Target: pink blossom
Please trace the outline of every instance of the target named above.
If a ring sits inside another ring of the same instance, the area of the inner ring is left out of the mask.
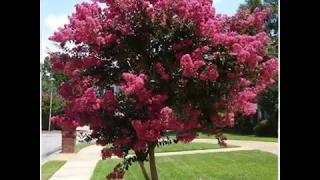
[[[167,80],[169,79],[169,77],[167,73],[166,73],[164,68],[162,64],[158,62],[159,63],[156,63],[157,72],[161,75],[162,79]]]
[[[198,135],[197,134],[193,134],[189,133],[191,134],[183,134],[178,136],[178,140],[184,143],[188,143],[194,140]]]
[[[194,65],[192,60],[189,54],[186,54],[182,56],[180,62],[180,67],[183,71],[182,75],[186,77],[188,77],[193,76],[194,72]]]
[[[145,141],[137,140],[134,142],[133,149],[134,151],[138,151],[145,150],[147,147],[147,143]]]
[[[127,84],[121,87],[121,89],[125,92],[129,94],[132,93],[140,91],[143,87],[144,89],[144,79],[141,77],[145,77],[143,75],[139,76],[133,75],[135,74],[127,73],[123,73],[123,77]]]
[[[102,159],[104,160],[108,158],[111,158],[112,154],[112,150],[110,149],[105,148],[101,150]]]
[[[244,78],[240,78],[240,82],[238,82],[242,85],[243,85],[247,86],[251,84],[252,83],[248,80]]]

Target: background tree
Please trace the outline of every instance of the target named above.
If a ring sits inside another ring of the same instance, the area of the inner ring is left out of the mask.
[[[113,154],[125,160],[116,166],[113,172],[108,175],[108,179],[122,179],[125,172],[133,162],[138,161],[145,178],[149,179],[143,164],[146,160],[150,161],[151,180],[158,180],[154,150],[159,145],[164,145],[179,141],[187,143],[196,138],[199,133],[217,135],[218,143],[225,146],[225,137],[217,130],[229,126],[233,126],[234,116],[238,114],[250,115],[255,113],[253,100],[273,81],[273,76],[277,74],[278,66],[276,58],[266,59],[269,38],[267,33],[263,32],[264,19],[268,16],[270,9],[256,9],[252,12],[240,11],[237,15],[230,17],[216,14],[211,0],[101,0],[90,3],[83,3],[76,5],[76,12],[71,15],[68,24],[58,30],[50,39],[60,45],[64,52],[52,52],[48,58],[52,64],[52,72],[64,72],[70,77],[70,81],[61,83],[59,94],[70,103],[64,108],[65,114],[52,119],[64,128],[72,130],[79,126],[88,125],[93,131],[91,137],[97,139],[97,143],[106,147],[102,151],[103,158],[110,158]],[[119,85],[121,91],[116,97],[112,91],[107,90],[103,97],[97,96],[97,90],[101,89],[106,90],[113,84]],[[173,131],[177,133],[176,140],[162,140],[167,131]],[[128,152],[131,148],[135,152],[135,156],[128,158]],[[72,43],[76,46],[71,49],[66,47],[66,43]],[[98,2],[105,4],[102,8]]]
[[[267,121],[260,124],[255,128],[254,127],[256,135],[269,136],[277,136],[278,124],[278,78],[275,78],[275,82],[259,95],[258,99],[258,103],[262,111],[266,111],[270,115]],[[268,45],[268,54],[266,57],[267,59],[273,57],[278,57],[278,0],[246,0],[245,3],[239,6],[239,10],[250,10],[250,12],[253,12],[255,8],[270,8],[271,11],[267,18],[265,19],[263,27],[264,27],[264,31],[268,33],[271,40]],[[251,133],[249,129],[253,129],[252,123],[247,123],[249,120],[245,117],[239,117],[239,125],[245,124],[245,126],[241,126],[239,131],[241,132],[245,131]],[[259,133],[260,129],[268,133]]]
[[[55,92],[59,89],[60,84],[63,82],[67,82],[69,81],[69,77],[64,73],[60,72],[51,72],[50,68],[50,64],[48,61],[44,61],[44,63],[40,63],[42,80],[42,106],[41,104],[42,112],[42,130],[48,130],[49,121],[50,105],[50,96],[51,90],[53,93],[52,99],[51,116],[53,116],[58,115],[63,113],[63,108],[66,104],[67,102],[59,95]],[[51,129],[55,129],[57,130],[62,129],[54,123],[52,123]],[[55,80],[51,80],[52,77]]]
[[[42,76],[42,91],[44,92],[48,92],[50,91],[50,87],[51,79],[52,77],[54,79],[52,83],[53,83],[53,89],[57,90],[58,89],[59,89],[61,83],[64,82],[69,82],[70,79],[65,73],[61,72],[52,72],[51,69],[50,61],[49,63],[46,59],[43,63],[40,63]]]
[[[50,104],[50,94],[43,92],[42,97],[42,102],[41,106],[42,110],[42,130],[48,130],[49,126],[49,122]],[[52,98],[52,104],[51,115],[53,116],[57,115],[62,114],[64,113],[63,108],[67,103],[62,97],[54,92]],[[53,130],[61,130],[61,128],[53,122],[50,129]]]
[[[264,4],[263,4],[262,0],[245,0],[245,3],[244,4],[240,4],[239,9],[248,9],[252,12],[253,12],[255,8],[265,8]]]

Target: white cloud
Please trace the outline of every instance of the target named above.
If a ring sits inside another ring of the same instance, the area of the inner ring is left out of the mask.
[[[43,62],[45,57],[48,55],[47,52],[47,50],[53,51],[55,52],[60,51],[62,51],[58,48],[51,42],[50,41],[43,38],[42,37],[41,44],[41,49],[40,62]]]
[[[224,0],[213,0],[213,4],[214,3],[222,2]]]
[[[46,44],[44,40],[43,41],[43,37],[40,41],[41,46],[40,49],[41,47],[40,52],[40,62],[44,62],[44,58],[46,55],[45,54],[45,50]]]
[[[44,24],[50,28],[51,30],[56,31],[59,27],[63,27],[63,25],[68,23],[69,21],[67,15],[61,14],[62,15],[57,15],[51,14],[45,18]]]
[[[44,58],[48,55],[47,51],[56,52],[63,52],[63,50],[58,47],[52,42],[46,39],[42,38],[41,41],[41,47],[40,62],[44,62]],[[75,45],[69,42],[67,42],[66,45],[66,47],[70,49],[74,47],[75,47]]]
[[[59,27],[62,27],[69,22],[67,15],[63,14],[57,15],[51,14],[44,19],[44,24],[43,22],[42,26],[45,26],[41,28],[42,32],[41,43],[40,60],[42,63],[44,59],[47,55],[46,51],[47,51],[48,47],[50,51],[59,51],[59,49],[53,45],[53,43],[48,40],[48,34],[53,35],[53,32],[58,30]]]

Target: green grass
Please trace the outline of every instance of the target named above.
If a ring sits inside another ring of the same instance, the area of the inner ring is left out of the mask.
[[[278,176],[277,155],[266,152],[255,150],[251,151],[245,151],[223,152],[207,154],[182,155],[161,157],[157,157],[156,159],[158,170],[159,179],[162,180],[233,180],[277,180]],[[113,159],[111,160],[99,161],[96,166],[93,174],[90,180],[104,180],[106,175],[111,172],[114,167],[120,160],[118,159]],[[125,175],[125,180],[142,180],[143,178],[139,167],[136,162]],[[146,163],[146,169],[149,171],[148,163]]]
[[[47,180],[57,171],[68,161],[64,161],[52,160],[54,161],[49,161],[45,163],[42,165],[41,174],[42,178],[40,179],[44,180]]]
[[[184,151],[197,150],[215,149],[225,148],[223,147],[222,147],[217,144],[201,143],[195,142],[184,144],[186,143],[182,143],[178,142],[180,143],[168,145],[162,146],[160,146],[155,149],[155,153],[172,152]],[[226,148],[231,148],[238,147],[240,146],[236,146],[230,145]],[[132,150],[129,154],[133,154]]]
[[[224,134],[228,139],[229,140],[240,140],[251,141],[255,141],[272,142],[278,142],[278,138],[272,137],[259,137],[252,135],[240,135],[228,133],[224,133]],[[198,138],[206,138],[215,139],[215,136],[209,136],[201,134],[200,133]]]
[[[157,147],[155,152],[157,153],[170,152],[184,151],[197,150],[216,149],[224,148],[226,147],[222,147],[217,144],[201,143],[196,142],[188,143],[187,144],[179,142],[180,143],[168,145],[162,146]],[[92,143],[81,143],[76,145],[76,153],[77,153],[82,149],[87,147],[93,145]],[[228,145],[227,149],[228,148],[240,147],[241,146]],[[130,151],[129,154],[133,154],[133,151]]]
[[[185,151],[194,150],[201,150],[212,149],[216,149],[225,148],[217,144],[201,143],[194,142],[186,144],[184,143],[180,143],[180,142],[176,144],[174,144],[163,146],[159,146],[155,151],[156,153],[169,152]],[[240,146],[237,146],[229,145],[228,148],[238,147]]]
[[[77,153],[82,149],[87,147],[93,145],[93,143],[79,143],[81,144],[77,144],[75,148],[75,152]]]

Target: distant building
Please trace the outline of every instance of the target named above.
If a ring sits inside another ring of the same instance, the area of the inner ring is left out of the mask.
[[[120,92],[120,87],[115,85],[112,85],[110,89],[116,94]]]
[[[261,108],[262,107],[258,105],[260,104],[255,104],[255,108],[257,113],[249,116],[249,118],[251,122],[251,123],[256,124],[257,124],[261,121],[269,118],[270,116],[266,111]]]
[[[113,85],[107,90],[110,90],[116,94],[120,92],[120,90],[119,86]],[[103,97],[106,90],[107,89],[97,89],[97,93],[99,97]]]

